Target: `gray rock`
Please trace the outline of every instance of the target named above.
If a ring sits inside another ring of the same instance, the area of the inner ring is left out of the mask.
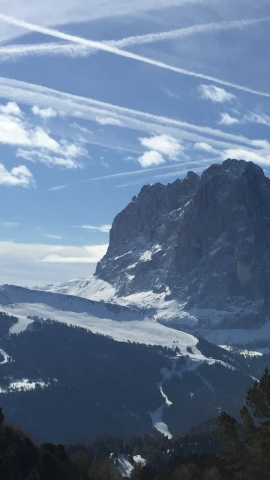
[[[266,322],[270,313],[270,183],[259,166],[249,162],[228,159],[221,164],[211,165],[200,177],[193,172],[189,172],[186,178],[165,186],[160,184],[144,186],[141,191],[123,211],[116,216],[112,226],[108,251],[97,267],[95,275],[113,285],[116,289],[119,296],[151,290],[158,293],[169,289],[170,293],[167,299],[175,299],[186,304],[185,308],[188,312],[193,308],[222,310],[223,314],[219,319],[219,328],[258,328]],[[209,323],[204,314],[199,324],[206,329]]]

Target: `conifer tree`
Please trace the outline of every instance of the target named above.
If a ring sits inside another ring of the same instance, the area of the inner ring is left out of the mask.
[[[234,480],[252,480],[256,479],[265,480],[270,480],[270,374],[267,367],[259,382],[255,381],[254,385],[248,391],[245,404],[240,412],[242,423],[240,423],[234,418],[224,411],[219,417],[219,427],[218,431],[214,432],[214,437],[222,444],[223,450],[222,458],[226,460],[228,467],[232,470]]]

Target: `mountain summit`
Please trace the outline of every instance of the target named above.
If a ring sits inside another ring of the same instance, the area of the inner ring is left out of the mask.
[[[95,277],[107,282],[114,287],[117,297],[140,297],[151,290],[156,301],[162,297],[164,312],[171,301],[176,301],[182,313],[170,319],[182,326],[198,327],[241,328],[258,328],[265,323],[269,314],[270,272],[270,181],[259,166],[242,160],[229,159],[220,164],[211,165],[201,176],[189,171],[186,177],[166,186],[159,183],[144,186],[141,191],[123,211],[116,216],[112,226],[108,251],[97,266]],[[162,319],[169,318],[169,311]],[[155,302],[151,302],[154,309]]]

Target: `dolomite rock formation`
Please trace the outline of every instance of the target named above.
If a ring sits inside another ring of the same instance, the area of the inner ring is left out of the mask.
[[[186,178],[167,185],[156,184],[144,186],[141,191],[123,211],[116,216],[112,226],[108,251],[97,267],[95,276],[108,282],[115,287],[118,296],[125,296],[147,291],[152,291],[157,294],[164,292],[166,300],[176,299],[188,311],[207,312],[208,309],[221,312],[218,317],[218,328],[257,328],[265,323],[270,313],[270,180],[266,177],[260,167],[250,162],[229,159],[220,164],[212,165],[200,176],[190,171]],[[204,313],[200,321],[202,327],[214,326]]]

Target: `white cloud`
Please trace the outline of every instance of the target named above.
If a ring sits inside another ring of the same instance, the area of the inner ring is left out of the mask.
[[[59,147],[58,143],[47,134],[41,127],[33,128],[20,118],[19,119],[18,113],[20,114],[20,110],[16,103],[8,103],[7,106],[1,106],[0,121],[0,142],[4,144],[43,148],[54,151],[58,151]],[[19,110],[16,113],[16,106]]]
[[[64,246],[40,244],[23,244],[12,242],[4,242],[0,241],[0,255],[12,255],[30,259],[36,262],[63,263],[95,263],[100,260],[107,250],[108,246],[107,244],[99,245],[84,246],[80,247],[76,246]]]
[[[207,143],[203,142],[199,142],[194,145],[194,148],[197,150],[201,150],[210,153],[220,153],[219,150],[214,149],[212,146]]]
[[[255,151],[244,147],[239,147],[230,149],[225,150],[222,154],[223,159],[231,158],[235,158],[253,162],[264,166],[270,167],[270,149],[263,149]]]
[[[252,143],[252,145],[259,148],[259,147],[266,150],[270,150],[270,143],[266,140],[253,140]]]
[[[159,135],[149,138],[140,138],[141,144],[146,147],[161,153],[162,154],[167,155],[170,159],[175,160],[179,154],[183,152],[184,148],[181,143],[171,136],[166,134],[161,134],[163,135]]]
[[[48,133],[44,131],[41,127],[37,127],[34,132],[29,132],[31,137],[30,142],[31,140],[31,146],[33,146],[39,148],[43,148],[47,150],[50,150],[54,152],[58,152],[59,150],[59,143],[48,135]]]
[[[28,134],[25,129],[22,122],[19,118],[10,115],[4,114],[0,114],[0,143],[12,145],[22,145],[29,146],[31,145],[31,141]]]
[[[270,116],[267,115],[263,113],[259,114],[256,114],[252,112],[248,113],[250,114],[245,115],[244,120],[245,121],[253,123],[256,123],[265,125],[270,126]]]
[[[29,170],[24,166],[23,165],[16,167],[13,168],[10,172],[5,168],[3,164],[0,163],[0,185],[11,186],[20,186],[25,187],[34,186],[34,180],[33,176]]]
[[[53,250],[52,253],[44,257],[41,261],[45,263],[97,263],[105,254],[109,245],[96,245],[80,247],[59,247],[59,250],[54,246],[55,254]]]
[[[228,113],[222,113],[221,116],[221,118],[219,122],[221,124],[230,126],[231,125],[236,124],[234,123],[239,123],[239,120],[230,116]]]
[[[14,102],[8,102],[7,105],[0,105],[0,113],[4,114],[5,115],[10,115],[21,116],[21,111],[18,105]]]
[[[41,244],[26,244],[0,241],[0,261],[1,265],[0,276],[0,283],[11,283],[30,286],[61,282],[82,276],[86,276],[91,275],[94,271],[96,263],[101,259],[106,252],[108,245],[76,246],[60,246]]]
[[[148,151],[138,158],[139,163],[143,166],[142,167],[146,168],[153,165],[159,165],[163,163],[165,163],[165,161],[160,153],[155,151]]]
[[[0,143],[7,144],[18,148],[17,156],[29,160],[34,161],[38,160],[50,166],[54,165],[72,169],[78,168],[83,165],[76,159],[79,157],[86,156],[88,152],[84,149],[72,143],[69,143],[63,140],[58,142],[50,136],[48,132],[41,127],[33,127],[20,116],[21,111],[16,103],[11,102],[4,106],[0,106]]]
[[[55,117],[57,114],[53,109],[49,107],[50,108],[42,109],[35,105],[35,106],[32,107],[32,112],[36,115],[38,115],[43,118],[46,119],[53,117]]]
[[[105,225],[97,226],[83,225],[78,228],[87,229],[98,231],[105,232],[103,233],[108,233],[111,229],[111,225],[107,224],[103,224]]]
[[[199,90],[201,94],[201,98],[204,99],[209,99],[214,102],[218,102],[221,103],[225,102],[229,102],[236,98],[235,95],[229,93],[222,88],[218,87],[214,85],[200,85]]]

